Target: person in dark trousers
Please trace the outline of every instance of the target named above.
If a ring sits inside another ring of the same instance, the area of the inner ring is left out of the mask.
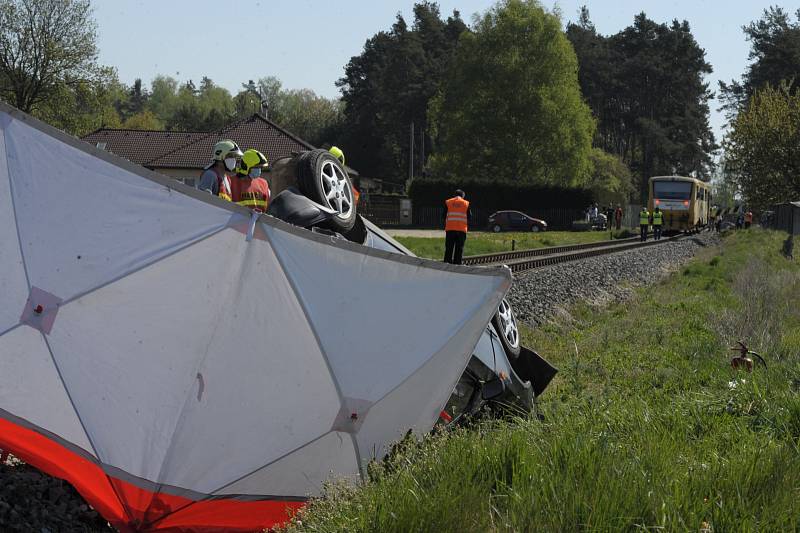
[[[663,214],[660,210],[660,207],[656,206],[652,215],[653,232],[654,240],[660,240],[662,232],[663,218]]]
[[[643,206],[640,212],[640,240],[644,243],[647,239],[648,234],[650,219],[650,214],[646,206]]]
[[[471,212],[469,208],[469,203],[465,198],[465,192],[459,189],[455,191],[455,196],[445,201],[445,207],[444,216],[446,237],[444,262],[452,264],[461,264],[462,260],[463,250],[468,230],[468,224],[471,219]]]

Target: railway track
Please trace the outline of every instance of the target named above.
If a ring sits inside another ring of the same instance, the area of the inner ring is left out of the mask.
[[[560,246],[481,255],[463,257],[463,265],[506,265],[515,273],[560,263],[596,256],[620,252],[674,241],[684,237],[683,233],[668,237],[664,237],[660,241],[650,240],[642,243],[638,237],[617,240]]]

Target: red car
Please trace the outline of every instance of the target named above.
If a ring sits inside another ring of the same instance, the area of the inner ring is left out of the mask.
[[[493,232],[510,231],[527,231],[538,232],[547,230],[547,223],[543,220],[531,217],[522,212],[509,210],[505,211],[498,211],[489,216],[488,228]]]

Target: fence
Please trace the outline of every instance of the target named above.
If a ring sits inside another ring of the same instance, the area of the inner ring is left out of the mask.
[[[412,207],[411,219],[402,216],[401,202],[407,198],[391,195],[363,194],[358,206],[360,213],[379,226],[390,227],[414,225],[412,227],[442,229],[444,222],[444,207]],[[584,220],[586,216],[584,210],[563,208],[534,208],[523,212],[535,218],[541,219],[547,222],[549,230],[572,230],[572,222],[578,220]],[[471,209],[472,213],[470,228],[480,231],[488,228],[488,217],[498,210],[480,207]],[[624,216],[622,222],[623,227],[638,227],[639,205],[628,205],[624,210]]]
[[[583,212],[579,209],[542,208],[528,210],[524,212],[532,217],[543,220],[547,222],[549,230],[570,230],[574,220],[582,220]],[[444,221],[444,206],[440,207],[422,207],[413,209],[413,222],[415,227],[442,228]],[[489,216],[498,210],[485,208],[473,208],[470,227],[479,230],[487,229]]]
[[[397,226],[402,225],[400,202],[406,197],[369,194],[362,195],[358,205],[358,212],[374,223],[379,226]]]

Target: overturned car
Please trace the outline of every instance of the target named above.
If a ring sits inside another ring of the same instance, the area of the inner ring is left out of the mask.
[[[295,225],[320,233],[324,233],[373,248],[414,257],[412,252],[367,219],[358,214],[353,187],[347,172],[336,158],[326,151],[320,149],[302,153],[276,161],[268,174],[274,196],[267,213]],[[487,406],[496,410],[505,410],[510,407],[525,411],[531,410],[536,396],[543,392],[558,370],[534,351],[521,345],[517,321],[510,303],[504,298],[475,348],[471,359],[440,416],[440,423],[449,424],[463,421]]]

